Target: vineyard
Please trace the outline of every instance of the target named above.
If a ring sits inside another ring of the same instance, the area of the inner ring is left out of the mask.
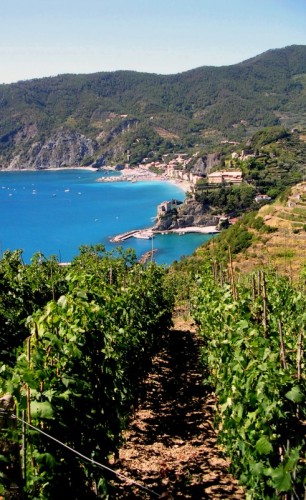
[[[143,393],[143,381],[150,372],[152,362],[170,326],[175,303],[186,301],[197,325],[197,334],[201,342],[200,356],[203,385],[209,387],[217,402],[215,420],[220,449],[231,462],[231,470],[244,488],[248,499],[304,499],[306,469],[305,444],[305,382],[303,350],[306,314],[304,289],[272,271],[260,271],[236,280],[232,268],[210,261],[195,270],[190,271],[188,280],[181,274],[160,267],[151,262],[146,265],[140,264],[132,251],[106,252],[103,247],[82,247],[78,257],[68,266],[60,266],[55,258],[45,259],[40,253],[34,256],[31,265],[23,265],[21,252],[6,252],[0,262],[0,342],[2,354],[0,389],[2,394],[0,412],[0,494],[5,498],[52,499],[59,495],[74,499],[109,498],[110,484],[113,479],[110,463],[117,458],[123,443],[123,432]],[[144,488],[144,499],[151,493]]]
[[[29,498],[53,498],[63,494],[70,498],[92,498],[105,493],[106,481],[105,474],[65,448],[48,439],[40,431],[59,438],[68,447],[79,452],[91,461],[106,463],[110,455],[116,453],[121,443],[121,433],[143,377],[150,366],[150,359],[158,345],[161,332],[170,326],[172,301],[163,286],[163,270],[154,264],[144,267],[135,263],[134,255],[127,253],[114,256],[88,248],[84,250],[72,265],[62,269],[53,262],[36,260],[30,267],[23,266],[18,254],[5,255],[2,262],[1,277],[6,286],[1,302],[3,352],[7,351],[7,364],[1,365],[2,393],[12,395],[16,402],[17,426],[9,425],[8,434],[2,441],[1,461],[3,494],[18,472],[19,466],[14,446],[8,447],[14,433],[20,439],[20,422],[26,422],[27,430],[23,429],[23,444],[21,458],[26,493]],[[16,360],[9,352],[10,336],[18,346]],[[27,316],[37,298],[41,306]],[[15,324],[19,325],[18,337],[13,337]],[[21,309],[27,303],[28,311]]]
[[[302,359],[306,314],[305,294],[293,288],[288,280],[272,273],[259,272],[238,285],[234,281],[231,266],[227,281],[215,264],[212,270],[208,269],[198,281],[198,289],[195,300],[195,317],[204,341],[202,360],[207,370],[208,380],[215,389],[218,400],[217,424],[219,431],[219,439],[231,461],[233,470],[248,492],[248,498],[261,499],[284,498],[284,493],[290,492],[291,496],[285,498],[303,499],[305,495],[305,480],[306,474],[305,447],[305,376],[303,370],[306,362]]]

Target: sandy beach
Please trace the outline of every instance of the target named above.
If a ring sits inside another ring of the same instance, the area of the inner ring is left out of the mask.
[[[103,177],[103,172],[115,171],[118,172],[113,166],[107,166],[100,170],[100,169],[88,166],[89,167],[79,166],[73,167],[52,167],[37,169],[26,168],[20,169],[0,169],[0,172],[17,172],[30,171],[34,172],[39,171],[51,171],[74,170],[91,171],[95,172],[101,170],[101,176],[98,180],[98,182],[116,182],[120,181],[141,182],[148,182],[159,181],[171,183],[181,188],[185,193],[192,190],[189,182],[181,179],[168,177],[167,175],[159,175],[149,171],[148,169],[142,167],[128,168],[124,168],[124,170],[120,171],[121,176],[110,178],[112,177]]]
[[[121,182],[125,181],[134,182],[152,182],[157,181],[168,182],[182,189],[185,193],[191,190],[191,185],[188,181],[176,178],[169,177],[166,175],[159,175],[149,171],[148,169],[142,167],[126,168],[120,172],[121,175],[117,177],[104,177],[103,172],[117,171],[114,167],[108,166],[101,169],[90,167],[77,166],[75,167],[52,167],[37,169],[24,168],[22,169],[0,169],[0,172],[20,172],[29,171],[33,172],[42,171],[58,171],[69,170],[92,171],[94,172],[101,171],[101,177],[96,181],[101,182]]]
[[[141,182],[147,181],[152,182],[157,181],[168,182],[173,184],[181,188],[185,193],[191,190],[191,186],[188,181],[176,178],[169,177],[166,175],[159,175],[149,171],[148,169],[141,167],[136,167],[134,168],[124,168],[124,170],[120,171],[120,177],[113,178],[107,177],[104,178],[103,175],[97,180],[100,182],[116,182],[120,181]],[[115,170],[109,167],[105,167],[104,171]]]

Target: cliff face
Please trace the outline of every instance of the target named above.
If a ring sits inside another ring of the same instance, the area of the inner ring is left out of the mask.
[[[157,231],[163,231],[194,226],[213,226],[218,224],[219,220],[218,216],[213,216],[204,205],[193,200],[186,200],[182,205],[161,215],[158,215],[153,229]]]
[[[48,139],[34,142],[25,147],[12,158],[7,169],[41,169],[80,166],[92,163],[92,156],[96,153],[97,145],[94,141],[75,131],[71,131],[59,130]],[[15,142],[19,141],[20,131],[15,138]],[[99,158],[100,162],[99,166],[103,164],[103,158]]]
[[[207,175],[207,173],[210,173],[211,169],[220,163],[220,153],[213,153],[203,156],[196,161],[191,171],[195,174],[198,175]]]

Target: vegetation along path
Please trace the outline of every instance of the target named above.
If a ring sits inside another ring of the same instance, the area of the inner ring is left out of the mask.
[[[120,451],[119,458],[113,466],[118,472],[139,482],[154,493],[150,494],[127,481],[113,481],[114,490],[110,498],[159,498],[232,499],[244,499],[244,493],[235,480],[228,472],[228,463],[216,445],[216,434],[212,424],[215,404],[214,396],[203,385],[199,365],[199,341],[190,324],[177,319],[173,329],[163,337],[163,344],[159,353],[154,359],[153,368],[145,383],[145,396],[129,425],[126,435],[126,443]]]

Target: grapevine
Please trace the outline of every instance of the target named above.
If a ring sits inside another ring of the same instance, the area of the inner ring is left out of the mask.
[[[304,294],[293,288],[289,281],[272,273],[258,272],[249,282],[237,284],[230,279],[230,285],[219,280],[216,273],[207,268],[198,280],[194,315],[204,340],[202,360],[209,373],[209,381],[215,389],[218,400],[218,413],[217,420],[220,442],[231,459],[233,469],[248,492],[248,498],[257,499],[275,498],[289,492],[296,498],[304,498],[306,465],[305,460],[305,384],[303,348],[306,314],[306,300]]]
[[[67,270],[62,272],[59,288],[54,287],[52,300],[47,300],[41,308],[33,310],[23,328],[29,335],[19,349],[17,359],[13,366],[2,365],[2,392],[15,396],[17,416],[26,415],[28,422],[61,440],[67,445],[98,462],[107,462],[110,456],[117,453],[131,405],[135,403],[140,382],[150,367],[150,358],[156,350],[162,330],[170,325],[172,300],[163,283],[164,270],[153,263],[145,267],[136,263],[133,255],[119,251],[116,255],[106,253],[103,249],[83,248],[80,255]],[[24,489],[31,498],[54,498],[59,494],[72,498],[82,497],[91,498],[94,491],[105,494],[108,477],[92,466],[83,462],[37,432],[30,429],[27,434],[27,445],[24,451]],[[58,297],[58,290],[65,291]]]

